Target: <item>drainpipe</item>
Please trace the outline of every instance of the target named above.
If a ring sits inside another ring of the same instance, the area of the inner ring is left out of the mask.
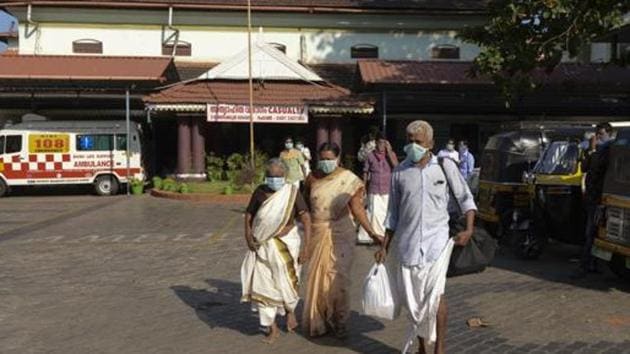
[[[174,27],[173,24],[173,7],[169,5],[168,23],[167,28],[172,31],[174,32],[174,34],[166,38],[166,44],[170,38],[175,37],[173,44],[173,50],[171,54],[171,56],[175,57],[177,47],[178,45],[180,30]]]
[[[306,39],[304,33],[301,33],[300,37],[300,41],[299,46],[300,44],[299,53],[300,61],[301,63],[305,63],[306,51]]]
[[[28,3],[27,10],[27,16],[26,20],[27,24],[26,34],[25,32],[26,38],[30,38],[34,32],[35,33],[38,29],[39,27],[39,23],[33,20],[32,17],[32,5]],[[33,25],[33,30],[29,31],[28,27]]]

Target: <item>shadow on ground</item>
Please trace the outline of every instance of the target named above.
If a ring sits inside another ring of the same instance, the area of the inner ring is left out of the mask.
[[[233,330],[247,336],[261,335],[262,330],[259,326],[257,314],[252,311],[249,303],[240,303],[241,287],[239,283],[218,279],[207,279],[208,289],[195,289],[188,286],[176,286],[170,287],[180,300],[195,310],[197,317],[211,328],[224,328]],[[309,341],[318,345],[332,347],[343,347],[358,352],[365,352],[367,347],[371,352],[384,353],[396,353],[400,351],[365,335],[366,333],[383,330],[385,326],[379,321],[352,311],[350,321],[350,335],[348,340],[339,340],[330,336],[315,338],[304,337]],[[279,319],[280,328],[286,328],[284,319]],[[299,319],[301,312],[301,304],[296,311]]]
[[[580,250],[579,246],[570,245],[557,242],[550,242],[541,257],[536,260],[526,260],[518,259],[509,249],[502,247],[497,250],[496,258],[491,265],[494,267],[523,274],[547,281],[566,284],[588,289],[607,292],[614,289],[626,292],[630,292],[630,285],[622,279],[613,274],[609,269],[607,264],[602,261],[598,261],[598,268],[601,273],[589,273],[585,278],[576,280],[571,278],[572,273],[577,269]]]

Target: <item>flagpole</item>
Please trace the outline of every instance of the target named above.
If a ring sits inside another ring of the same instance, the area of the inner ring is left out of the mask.
[[[249,91],[249,116],[250,120],[249,124],[250,146],[250,156],[252,169],[256,168],[255,167],[254,146],[254,116],[253,93],[252,63],[252,55],[251,32],[251,0],[247,0],[247,16],[248,28],[247,32],[248,44],[248,69]]]

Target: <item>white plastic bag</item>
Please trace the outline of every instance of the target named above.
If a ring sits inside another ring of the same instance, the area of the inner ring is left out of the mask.
[[[395,319],[396,315],[396,308],[395,301],[391,287],[390,282],[386,268],[383,264],[375,263],[365,279],[363,291],[363,311],[366,315],[391,320]]]

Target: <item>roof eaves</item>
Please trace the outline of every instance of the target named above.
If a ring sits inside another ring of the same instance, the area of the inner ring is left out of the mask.
[[[313,6],[297,5],[293,6],[283,5],[252,5],[252,9],[256,11],[267,12],[295,12],[318,13],[349,13],[404,14],[461,15],[482,15],[487,14],[487,10],[481,7],[479,8],[408,8],[403,7],[397,8],[374,7],[370,8],[365,8],[346,6]],[[178,3],[174,1],[169,2],[99,1],[82,2],[75,1],[34,0],[32,1],[10,1],[0,2],[0,8],[8,6],[17,6],[38,5],[68,7],[89,7],[112,8],[173,8],[199,10],[243,11],[247,9],[247,5],[207,4]]]

